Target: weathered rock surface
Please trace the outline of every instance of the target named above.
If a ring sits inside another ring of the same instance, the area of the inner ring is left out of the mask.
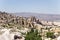
[[[24,38],[21,33],[16,31],[15,33],[15,31],[13,32],[12,33],[13,29],[3,29],[0,31],[4,33],[0,34],[0,40],[24,40]],[[15,30],[16,30],[16,29],[15,28]]]

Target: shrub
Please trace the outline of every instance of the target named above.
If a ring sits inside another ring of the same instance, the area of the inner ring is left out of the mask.
[[[48,32],[46,33],[47,37],[47,38],[51,38],[54,39],[55,37],[54,33],[52,32]]]
[[[33,31],[35,30],[34,29],[30,29],[32,30],[26,34],[25,40],[42,40],[41,35],[38,35],[38,30]]]

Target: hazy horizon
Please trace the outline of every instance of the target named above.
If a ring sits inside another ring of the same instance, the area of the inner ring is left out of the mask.
[[[24,12],[39,13],[48,14],[60,14],[60,0],[0,0],[0,11],[3,11],[11,13]]]

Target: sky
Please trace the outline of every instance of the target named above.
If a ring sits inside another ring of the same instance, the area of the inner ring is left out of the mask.
[[[10,12],[10,13],[23,12],[28,12],[37,13],[41,13],[54,14],[60,14],[60,0],[0,0],[0,11]]]

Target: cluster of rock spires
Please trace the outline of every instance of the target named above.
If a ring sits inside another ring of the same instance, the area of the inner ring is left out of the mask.
[[[0,12],[0,26],[6,27],[4,26],[9,27],[14,27],[15,26],[16,28],[17,25],[21,27],[36,27],[33,25],[37,24],[41,24],[39,25],[45,26],[45,25],[49,26],[56,25],[52,22],[45,21],[41,21],[41,20],[36,18],[35,16],[27,17],[17,16],[4,12]]]
[[[34,22],[39,23],[39,19],[37,20],[34,16],[30,17],[27,17],[17,16],[3,12],[0,12],[0,25],[6,27],[4,26],[10,26],[10,24],[15,25],[13,24],[20,25],[20,27],[33,27],[34,26]],[[40,22],[40,24],[41,24],[41,23]],[[6,24],[7,24],[8,25],[6,25]]]

